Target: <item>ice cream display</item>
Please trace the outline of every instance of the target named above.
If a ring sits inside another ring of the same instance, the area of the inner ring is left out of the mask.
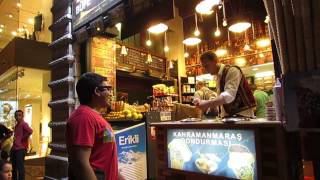
[[[228,167],[233,170],[233,171],[237,178],[245,180],[253,180],[254,178],[254,171],[255,159],[253,155],[249,150],[248,148],[242,145],[238,144],[234,144],[229,146],[229,156]]]
[[[219,163],[222,160],[214,154],[207,153],[205,154],[199,154],[199,158],[196,159],[195,163],[198,169],[202,172],[206,174],[208,174],[212,173],[216,170],[217,170]]]
[[[178,169],[182,170],[185,162],[191,160],[192,154],[192,153],[187,145],[183,140],[179,139],[175,139],[168,144],[168,149],[170,157],[170,167],[174,169]]]
[[[254,131],[246,130],[218,130],[196,129],[171,129],[167,131],[168,137],[167,141],[168,145],[168,166],[169,168],[209,175],[216,176],[221,176],[236,179],[257,180],[256,156],[255,141],[254,143],[255,136]]]

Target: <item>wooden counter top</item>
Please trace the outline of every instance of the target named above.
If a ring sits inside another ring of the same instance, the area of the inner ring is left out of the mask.
[[[249,128],[266,127],[270,127],[281,126],[281,122],[277,121],[267,121],[266,119],[261,118],[248,121],[229,122],[225,123],[217,120],[211,119],[194,122],[189,122],[171,121],[163,122],[151,123],[151,126],[162,127],[173,128],[177,128],[181,127],[186,128]]]

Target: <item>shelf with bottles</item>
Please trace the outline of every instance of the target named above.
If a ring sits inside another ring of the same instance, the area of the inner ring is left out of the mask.
[[[187,77],[181,77],[181,84],[182,84],[181,89],[182,93],[181,91],[182,96],[193,96],[196,90],[195,85],[196,87],[196,78],[194,76],[191,76]]]

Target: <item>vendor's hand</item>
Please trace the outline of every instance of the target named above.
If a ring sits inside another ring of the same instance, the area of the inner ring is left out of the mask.
[[[207,108],[210,108],[211,104],[210,100],[201,100],[196,106],[202,110],[204,112],[205,112],[209,109]]]
[[[202,99],[196,98],[194,98],[192,102],[195,106],[198,106],[200,104],[201,100]]]

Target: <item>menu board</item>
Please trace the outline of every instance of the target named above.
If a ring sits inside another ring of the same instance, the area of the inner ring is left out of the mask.
[[[169,129],[167,133],[168,163],[169,168],[205,174],[239,179],[252,180],[258,180],[257,173],[255,139],[254,131],[250,130],[229,130],[195,129]]]
[[[115,44],[115,41],[107,39],[108,38],[98,37],[93,37],[91,43],[91,62],[90,69],[91,71],[106,77],[109,84],[115,87],[116,66],[115,59],[115,52],[114,48]]]

